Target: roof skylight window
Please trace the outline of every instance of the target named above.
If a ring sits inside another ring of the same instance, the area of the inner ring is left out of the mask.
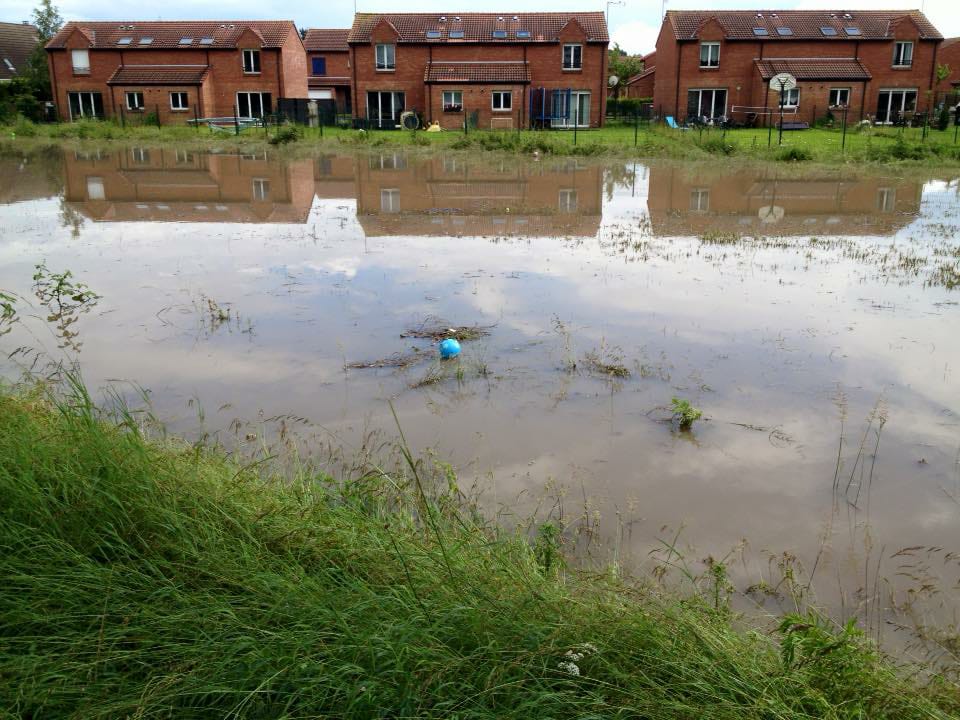
[[[138,41],[140,45],[149,45],[153,43],[154,38],[152,37],[147,36],[145,37],[141,37]]]
[[[206,36],[208,37],[202,37],[200,40],[200,44],[203,45],[211,45],[215,42],[213,37]]]
[[[769,34],[768,29],[761,27],[753,27],[753,34],[756,36],[768,36]]]
[[[862,31],[857,27],[849,26],[844,28],[847,35],[854,36],[858,36],[862,35]]]
[[[182,37],[179,41],[179,45],[188,45],[192,44],[194,38],[190,37]]]
[[[451,39],[464,39],[464,30],[450,30],[447,36]]]
[[[793,33],[791,28],[783,26],[777,27],[778,35],[785,36],[791,36]]]
[[[438,30],[429,30],[425,32],[428,39],[439,39],[441,36],[441,32]]]
[[[117,42],[118,45],[128,45],[132,43],[132,37],[128,36],[125,36],[120,38]]]
[[[531,36],[531,31],[527,30],[517,30],[516,33],[516,37],[520,39],[529,39]]]
[[[504,30],[494,30],[492,33],[492,37],[495,39],[503,39],[507,38],[507,32]]]
[[[837,31],[835,28],[828,26],[824,26],[820,28],[822,35],[827,36],[837,36]]]

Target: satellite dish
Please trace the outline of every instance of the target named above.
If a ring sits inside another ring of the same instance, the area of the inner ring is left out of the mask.
[[[608,86],[612,87],[616,86],[619,82],[619,77],[615,75],[611,75],[608,79]]]
[[[780,206],[772,205],[759,208],[758,215],[760,220],[764,223],[772,224],[781,221],[785,215],[785,209]]]
[[[797,85],[796,78],[788,73],[784,72],[778,74],[771,78],[769,85],[771,89],[777,92],[793,90]]]

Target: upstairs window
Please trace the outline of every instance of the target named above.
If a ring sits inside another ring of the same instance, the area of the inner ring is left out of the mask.
[[[312,60],[312,75],[317,76],[321,76],[326,75],[326,61],[325,57],[314,57]]]
[[[243,73],[252,74],[260,73],[261,69],[260,58],[260,51],[255,49],[244,49],[242,52]]]
[[[913,42],[907,41],[898,41],[894,44],[893,67],[910,67],[912,64],[913,46]]]
[[[700,68],[714,68],[719,67],[720,42],[705,42],[700,44]]]
[[[376,70],[395,70],[395,46],[391,44],[378,44],[376,47]]]
[[[579,44],[565,44],[563,47],[563,70],[578,70],[582,69],[582,55],[583,47]]]
[[[73,72],[76,74],[89,74],[90,70],[89,53],[87,49],[75,49],[71,51],[72,64]]]

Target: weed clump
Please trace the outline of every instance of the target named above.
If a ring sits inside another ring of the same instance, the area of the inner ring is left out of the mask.
[[[800,147],[792,147],[781,150],[776,156],[776,160],[783,162],[801,162],[813,160],[813,153],[808,149]]]
[[[736,153],[739,147],[736,144],[721,137],[711,137],[697,142],[698,147],[709,154],[730,156]]]
[[[694,422],[702,417],[702,411],[691,404],[688,400],[675,397],[671,399],[672,419],[681,430],[689,430],[692,426]]]
[[[276,146],[289,144],[299,140],[302,136],[302,131],[295,125],[284,125],[269,139],[269,143]]]

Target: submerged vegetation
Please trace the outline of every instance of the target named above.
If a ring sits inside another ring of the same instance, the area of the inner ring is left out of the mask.
[[[147,418],[119,407],[112,415],[97,409],[83,386],[73,379],[59,395],[37,389],[0,393],[0,522],[3,624],[0,633],[0,694],[3,713],[17,717],[291,718],[295,717],[578,718],[861,718],[901,720],[947,718],[960,711],[960,694],[945,679],[910,677],[875,650],[851,621],[840,628],[807,609],[749,630],[725,603],[725,567],[715,562],[704,593],[675,594],[652,581],[622,579],[617,572],[585,573],[566,567],[562,552],[562,526],[542,524],[534,537],[488,524],[461,495],[449,467],[436,478],[402,446],[406,469],[389,473],[375,467],[343,484],[301,466],[290,475],[272,475],[267,457],[247,464],[208,448],[146,438]]]

